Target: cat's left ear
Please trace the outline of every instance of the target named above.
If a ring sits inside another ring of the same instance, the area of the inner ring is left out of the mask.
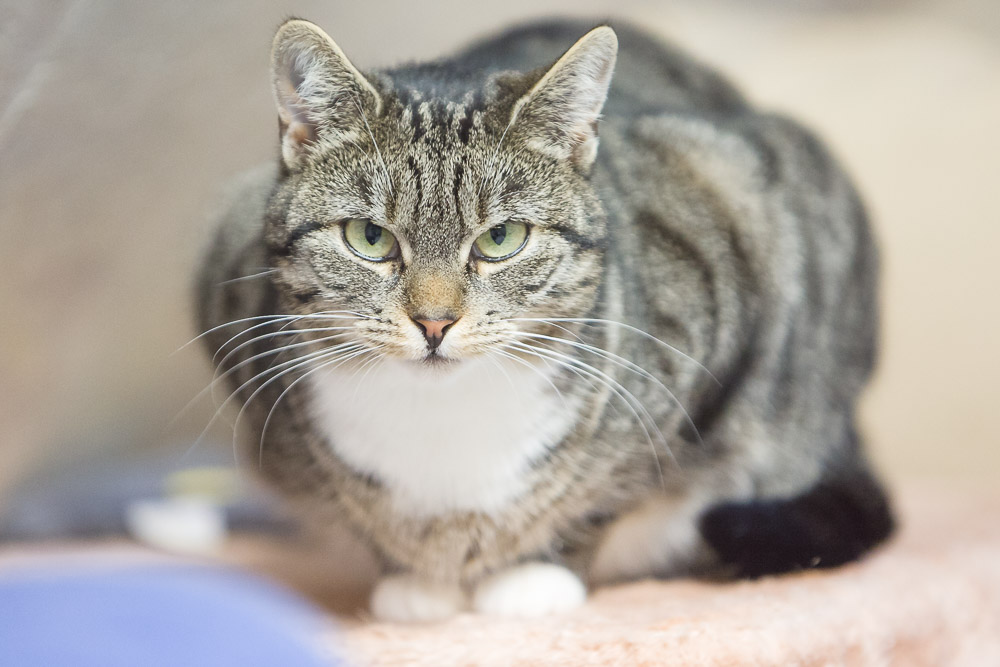
[[[512,126],[525,137],[529,147],[559,159],[571,159],[579,169],[588,170],[595,158],[598,144],[597,123],[608,92],[617,55],[618,43],[616,33],[609,26],[601,26],[589,32],[572,46],[513,107]]]
[[[287,167],[294,170],[311,147],[321,142],[328,146],[355,140],[365,131],[367,113],[378,115],[382,101],[374,87],[354,66],[339,47],[321,28],[307,21],[293,18],[282,25],[274,37],[271,54],[273,87],[279,117],[282,157]]]

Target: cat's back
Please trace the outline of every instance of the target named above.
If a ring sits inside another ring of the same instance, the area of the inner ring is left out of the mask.
[[[744,112],[747,107],[740,93],[718,73],[642,30],[614,20],[608,23],[618,35],[619,47],[614,79],[603,112],[603,116],[635,116],[667,110],[727,114]],[[464,93],[480,87],[493,74],[504,71],[532,72],[546,68],[559,58],[579,36],[595,26],[595,22],[582,20],[550,20],[526,24],[478,41],[450,57],[430,63],[403,66],[389,71],[396,85],[428,92],[437,97],[460,99]]]

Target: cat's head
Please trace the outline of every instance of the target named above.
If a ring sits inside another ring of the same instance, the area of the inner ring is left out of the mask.
[[[327,321],[349,326],[344,336],[388,356],[426,362],[455,361],[503,348],[513,331],[528,331],[541,325],[520,318],[568,318],[584,316],[593,306],[601,281],[606,231],[604,213],[588,179],[597,151],[597,121],[609,87],[617,50],[616,34],[608,27],[598,27],[577,41],[553,66],[524,74],[510,72],[492,76],[477,88],[458,95],[413,90],[393,81],[391,73],[365,77],[326,34],[312,23],[293,19],[279,28],[272,49],[273,84],[278,107],[281,144],[281,178],[269,205],[267,239],[284,308],[294,313],[325,313],[350,319]],[[447,66],[430,65],[438,79],[449,77]],[[310,326],[330,326],[317,317]]]

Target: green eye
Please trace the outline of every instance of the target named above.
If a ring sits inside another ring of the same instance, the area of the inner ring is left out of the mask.
[[[359,256],[372,261],[385,261],[393,258],[398,255],[398,246],[392,233],[386,229],[366,219],[350,219],[344,225],[344,238],[349,247]]]
[[[521,250],[525,245],[528,234],[528,228],[526,224],[518,222],[507,222],[493,227],[478,237],[474,244],[474,250],[480,258],[489,261],[496,261],[508,258]]]

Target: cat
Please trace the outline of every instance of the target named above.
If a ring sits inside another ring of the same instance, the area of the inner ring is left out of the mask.
[[[856,402],[875,364],[878,254],[862,205],[851,183],[817,139],[790,119],[757,111],[722,76],[633,27],[550,21],[516,28],[440,61],[361,73],[323,30],[295,18],[280,26],[272,45],[272,80],[279,120],[280,157],[246,178],[223,219],[199,277],[199,325],[240,410],[241,458],[283,497],[304,521],[320,529],[344,523],[374,549],[384,569],[370,600],[375,618],[396,621],[435,621],[465,611],[533,617],[582,605],[589,587],[649,576],[752,577],[846,563],[888,538],[895,524],[888,499],[865,459],[855,424]]]

